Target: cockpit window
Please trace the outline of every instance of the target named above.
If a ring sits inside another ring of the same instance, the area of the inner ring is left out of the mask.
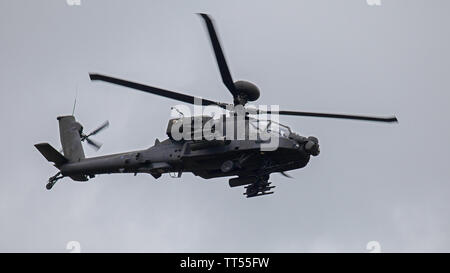
[[[288,137],[291,132],[291,131],[289,127],[277,122],[270,120],[264,120],[250,119],[249,122],[254,128],[261,132],[262,132],[281,135],[281,136]]]

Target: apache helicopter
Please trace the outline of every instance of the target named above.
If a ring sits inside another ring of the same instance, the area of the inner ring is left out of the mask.
[[[148,149],[89,158],[85,158],[81,142],[85,141],[98,149],[101,145],[89,138],[108,126],[109,122],[104,124],[89,134],[84,134],[82,125],[76,121],[73,115],[58,117],[63,155],[46,142],[35,145],[39,152],[60,171],[49,179],[46,187],[49,191],[60,178],[69,177],[75,181],[85,181],[100,174],[123,173],[147,173],[158,179],[165,172],[180,177],[183,172],[189,172],[206,179],[221,177],[229,177],[229,187],[246,186],[245,196],[250,197],[271,194],[274,187],[269,180],[270,173],[278,172],[289,177],[285,172],[305,167],[312,156],[319,155],[319,140],[315,137],[305,137],[291,131],[289,127],[270,120],[262,130],[267,133],[278,135],[278,144],[276,150],[264,151],[260,148],[266,141],[258,138],[250,140],[245,132],[245,138],[238,140],[231,138],[203,139],[176,139],[173,134],[175,123],[193,124],[200,120],[200,127],[212,120],[210,116],[182,117],[169,120],[167,131],[168,139],[163,141],[155,140],[155,144]],[[254,122],[259,122],[258,115],[269,114],[333,118],[380,122],[397,122],[397,117],[382,117],[291,111],[256,110],[245,106],[249,101],[255,101],[260,97],[260,92],[256,85],[247,81],[233,81],[212,21],[207,14],[199,14],[205,23],[223,82],[233,97],[233,104],[218,102],[129,81],[99,74],[90,74],[91,81],[102,81],[142,91],[187,103],[193,104],[199,100],[203,106],[215,106],[229,110],[229,115],[222,118],[217,128],[225,131],[226,124],[242,116],[247,130]],[[199,128],[194,126],[186,129],[189,135]],[[233,107],[241,107],[245,111],[235,111]],[[178,132],[182,132],[186,128],[182,127]],[[276,129],[272,130],[274,124]]]

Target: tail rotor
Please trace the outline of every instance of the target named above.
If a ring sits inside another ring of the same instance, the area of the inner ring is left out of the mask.
[[[109,127],[109,121],[105,121],[104,123],[94,130],[88,134],[84,134],[82,131],[80,134],[81,140],[82,142],[85,141],[92,147],[97,151],[101,148],[102,144],[100,142],[92,140],[90,137],[95,135],[99,133],[101,131]]]

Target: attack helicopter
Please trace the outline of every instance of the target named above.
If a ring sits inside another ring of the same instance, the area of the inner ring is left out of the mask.
[[[41,154],[60,171],[49,179],[46,187],[49,191],[59,179],[68,177],[75,181],[87,181],[99,174],[127,173],[134,174],[143,173],[150,174],[156,179],[165,174],[170,174],[175,177],[181,177],[182,173],[190,172],[205,179],[229,177],[229,187],[244,186],[246,198],[272,194],[275,187],[269,180],[271,173],[280,173],[288,177],[287,171],[305,167],[312,156],[318,156],[320,151],[318,138],[311,136],[302,136],[292,131],[289,127],[271,119],[261,119],[260,115],[274,116],[279,115],[331,118],[393,123],[398,121],[395,116],[381,117],[355,115],[261,109],[246,106],[248,102],[256,101],[261,93],[256,85],[247,81],[234,81],[230,72],[212,20],[207,14],[199,14],[206,27],[223,83],[233,97],[233,103],[226,103],[210,100],[105,75],[96,73],[89,73],[91,81],[100,81],[133,89],[187,103],[204,106],[212,106],[224,109],[225,113],[218,119],[206,115],[174,118],[169,120],[166,132],[168,138],[162,141],[156,139],[154,145],[147,149],[102,156],[86,158],[82,145],[84,141],[98,149],[102,146],[91,138],[109,125],[108,121],[87,135],[83,131],[83,126],[71,115],[58,117],[62,154],[46,142],[34,145]],[[212,138],[202,133],[207,124],[214,138]],[[269,149],[265,146],[276,137],[276,146]],[[244,128],[241,137],[236,137],[240,128]]]

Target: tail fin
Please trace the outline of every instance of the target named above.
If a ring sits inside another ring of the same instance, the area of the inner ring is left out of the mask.
[[[44,157],[50,162],[56,163],[55,164],[55,166],[59,168],[62,165],[68,162],[67,158],[66,158],[50,145],[51,144],[45,143],[41,143],[39,144],[35,144],[35,146]]]
[[[74,116],[62,116],[57,118],[59,122],[60,138],[63,149],[64,157],[70,162],[77,162],[85,158],[83,148],[81,142],[81,134],[83,127],[76,121]]]

